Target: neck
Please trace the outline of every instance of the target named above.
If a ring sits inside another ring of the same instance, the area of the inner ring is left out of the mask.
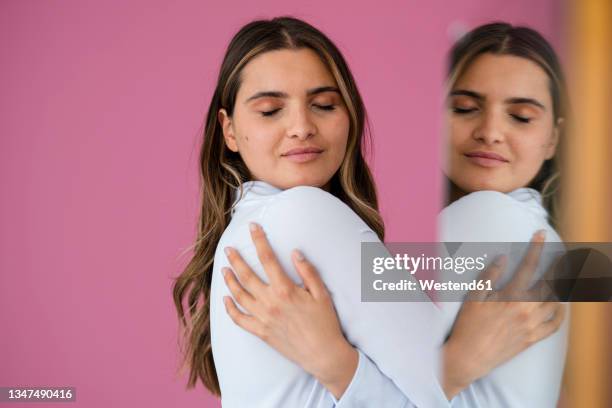
[[[330,192],[331,188],[331,180],[324,185],[320,187],[318,187],[327,192]],[[281,189],[283,189],[281,187],[277,187],[277,186],[269,182],[264,180],[260,180],[255,178],[251,178],[251,179],[247,181],[260,181],[269,184],[274,187]]]
[[[452,181],[448,180],[448,187],[446,199],[446,204],[447,206],[466,195],[467,193],[461,189],[454,183]]]

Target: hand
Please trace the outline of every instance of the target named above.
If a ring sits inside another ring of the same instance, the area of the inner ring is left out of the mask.
[[[344,337],[329,293],[314,267],[296,249],[292,254],[292,261],[303,282],[303,287],[296,285],[285,273],[271,248],[261,227],[256,224],[251,224],[251,236],[256,248],[258,257],[270,282],[266,284],[257,276],[236,250],[226,247],[227,257],[235,273],[229,268],[224,268],[223,272],[225,281],[235,300],[248,314],[241,312],[230,296],[224,298],[227,313],[237,325],[260,338],[287,358],[293,361],[316,378],[338,399],[349,385],[358,364],[358,353]]]
[[[541,291],[541,287],[529,289],[529,285],[538,264],[545,236],[541,232],[535,234],[526,254],[512,279],[502,290],[491,293],[487,291],[473,291],[463,304],[456,320],[449,339],[443,347],[444,368],[442,386],[449,400],[474,381],[489,373],[492,369],[507,361],[529,347],[557,331],[565,317],[565,306],[558,302],[516,301],[516,299],[542,299],[536,295],[536,291]],[[481,279],[491,279],[492,287],[498,279],[506,264],[506,256],[501,256],[483,272]],[[515,301],[501,301],[508,299]]]

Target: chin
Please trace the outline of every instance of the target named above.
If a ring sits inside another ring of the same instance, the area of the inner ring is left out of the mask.
[[[488,180],[471,180],[468,182],[461,184],[465,187],[461,187],[464,191],[469,192],[483,191],[485,190],[503,192],[507,192],[507,189],[500,183],[496,182],[492,180]]]
[[[283,180],[283,182],[278,184],[284,189],[287,189],[300,186],[305,186],[316,187],[320,188],[327,184],[330,179],[325,179],[321,177],[314,177],[311,175],[303,175],[305,176],[292,178],[291,180]]]
[[[303,171],[295,172],[287,174],[287,181],[294,186],[307,186],[316,187],[320,188],[326,185],[330,181],[333,176],[333,173],[329,174],[328,172],[323,171],[319,168],[320,169],[303,169]],[[313,170],[320,170],[318,171],[311,171]]]

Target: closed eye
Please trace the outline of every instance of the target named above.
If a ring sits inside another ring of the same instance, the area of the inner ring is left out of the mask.
[[[326,105],[318,104],[314,104],[313,106],[320,110],[331,111],[335,109],[336,107],[336,105],[332,104]]]
[[[281,110],[281,108],[278,108],[274,109],[266,111],[262,111],[260,112],[262,116],[267,117],[272,116]]]
[[[516,121],[522,123],[531,123],[529,122],[533,119],[531,118],[522,116],[514,114],[510,114],[511,117]]]
[[[473,112],[477,110],[477,108],[467,108],[453,107],[452,109],[454,113],[461,114],[467,114]]]

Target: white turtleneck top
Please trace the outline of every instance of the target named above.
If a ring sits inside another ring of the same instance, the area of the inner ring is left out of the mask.
[[[440,240],[446,242],[473,242],[494,243],[499,253],[508,253],[512,242],[529,242],[536,230],[545,229],[547,246],[543,249],[539,267],[534,274],[539,277],[543,274],[553,260],[555,254],[563,250],[563,245],[559,236],[548,222],[548,214],[542,204],[540,193],[530,188],[520,188],[506,194],[493,191],[481,191],[468,194],[442,210],[438,218]],[[555,408],[558,401],[566,356],[569,321],[569,312],[557,332],[530,347],[507,362],[494,369],[486,376],[476,381],[452,400],[452,407],[462,407]],[[445,302],[439,304],[443,313],[443,325],[448,335],[461,306],[460,302]],[[519,260],[517,257],[510,257],[506,270],[513,271]],[[500,280],[501,287],[509,280],[510,275]]]
[[[237,200],[230,223],[221,238],[215,254],[210,301],[212,346],[224,407],[401,407],[554,407],[557,400],[565,353],[566,325],[556,334],[535,345],[473,384],[451,401],[447,401],[437,380],[438,350],[458,311],[460,303],[446,303],[440,309],[430,302],[371,303],[361,302],[360,242],[380,242],[374,232],[347,206],[332,195],[314,187],[298,187],[282,191],[262,181],[245,182],[243,196]],[[282,266],[294,281],[301,282],[290,261],[290,251],[297,247],[316,266],[332,296],[345,336],[359,351],[358,367],[348,388],[338,401],[314,378],[259,339],[234,324],[225,311],[222,298],[230,293],[223,281],[220,268],[229,265],[222,248],[233,246],[261,278],[267,280],[250,239],[248,222],[257,222],[262,226]],[[542,228],[549,230],[548,240],[558,240],[558,236],[546,221],[546,212],[541,205],[538,192],[528,189],[520,189],[508,194],[485,191],[470,194],[444,209],[440,215],[442,241],[512,241],[527,242],[535,231]]]
[[[215,256],[210,299],[211,339],[213,353],[222,395],[223,408],[323,407],[409,407],[414,405],[431,408],[449,406],[437,379],[437,347],[433,346],[441,334],[434,327],[440,320],[440,312],[432,302],[376,303],[361,302],[361,242],[380,242],[376,235],[348,206],[332,195],[318,188],[302,186],[282,191],[262,181],[244,183],[244,196],[235,205],[231,221],[220,239]],[[223,250],[227,245],[237,249],[245,260],[264,281],[268,280],[258,260],[248,227],[250,221],[261,225],[283,268],[295,282],[301,282],[290,260],[290,252],[296,247],[315,265],[332,296],[341,325],[347,339],[360,350],[359,364],[353,380],[339,401],[335,401],[329,392],[313,377],[258,338],[234,324],[225,311],[222,298],[230,293],[223,280],[221,268],[229,265]]]

